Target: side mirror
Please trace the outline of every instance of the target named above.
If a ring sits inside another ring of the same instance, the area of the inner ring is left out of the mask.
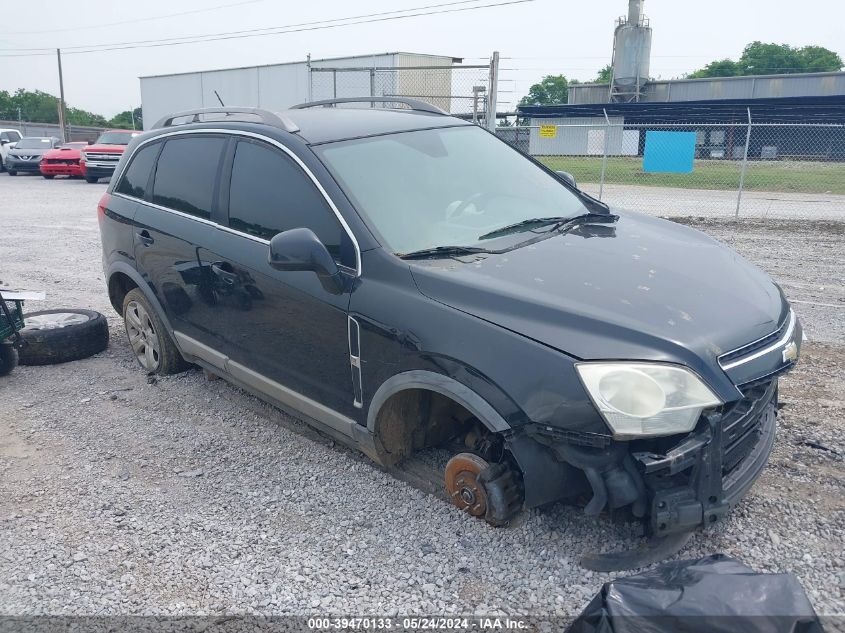
[[[11,143],[12,142],[8,139],[0,139],[0,145],[6,145]]]
[[[95,141],[90,139],[86,141],[89,146],[95,144]]]
[[[309,228],[296,228],[277,234],[271,239],[269,247],[268,262],[271,267],[280,271],[310,271],[315,272],[326,290],[333,294],[340,294],[343,290],[344,285],[342,275],[335,261],[325,246]]]
[[[557,171],[555,172],[560,179],[566,182],[572,186],[572,187],[577,188],[577,184],[575,179],[571,173],[564,171]]]

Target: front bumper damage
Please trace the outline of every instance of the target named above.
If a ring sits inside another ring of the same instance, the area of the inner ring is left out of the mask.
[[[774,443],[776,426],[777,379],[746,389],[743,399],[722,411],[704,415],[696,430],[673,448],[663,453],[640,451],[633,453],[649,494],[648,517],[650,532],[655,535],[691,530],[698,526],[715,522],[740,501],[764,468]]]
[[[765,467],[774,444],[777,410],[777,378],[770,378],[741,388],[743,397],[737,401],[704,413],[694,431],[679,440],[677,436],[623,442],[615,441],[609,436],[569,432],[551,427],[532,426],[508,439],[508,445],[522,472],[526,507],[535,507],[566,498],[573,500],[584,494],[592,494],[584,509],[586,514],[596,516],[605,511],[626,511],[643,522],[648,540],[643,547],[629,551],[587,554],[580,562],[584,567],[597,571],[616,571],[636,568],[662,560],[680,550],[689,539],[694,529],[715,522],[739,502]]]
[[[648,534],[655,537],[687,532],[716,521],[743,497],[764,468],[773,446],[776,426],[777,378],[772,378],[743,388],[741,399],[703,414],[694,431],[680,439],[676,436],[623,442],[614,441],[610,436],[572,433],[549,427],[532,426],[524,433],[509,439],[508,444],[523,472],[526,507],[534,507],[563,498],[575,498],[583,493],[592,494],[584,509],[588,516],[628,508],[633,516],[643,520]]]

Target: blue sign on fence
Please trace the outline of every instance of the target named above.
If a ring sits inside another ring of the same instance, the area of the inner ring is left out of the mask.
[[[647,131],[643,162],[643,170],[647,173],[689,173],[693,172],[696,141],[696,133],[681,131]]]

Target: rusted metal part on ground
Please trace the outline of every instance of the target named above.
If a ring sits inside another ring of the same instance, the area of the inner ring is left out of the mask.
[[[638,548],[629,550],[599,553],[593,552],[584,555],[579,562],[582,567],[589,570],[601,572],[611,572],[637,569],[663,560],[679,552],[691,539],[693,531],[676,533],[663,536],[652,536]]]

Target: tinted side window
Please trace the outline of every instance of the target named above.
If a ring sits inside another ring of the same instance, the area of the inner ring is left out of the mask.
[[[158,160],[154,182],[152,201],[157,204],[205,219],[210,219],[216,178],[225,142],[223,138],[199,137],[173,139],[166,141]]]
[[[348,237],[331,208],[310,179],[292,159],[277,149],[256,142],[240,141],[237,146],[232,170],[229,206],[229,227],[268,240],[282,231],[300,227],[310,228],[316,234],[336,260],[350,267],[354,267],[354,252],[350,258],[351,245]]]
[[[159,143],[153,143],[142,148],[134,155],[115,191],[119,193],[143,199],[145,197],[150,175],[159,147]]]

